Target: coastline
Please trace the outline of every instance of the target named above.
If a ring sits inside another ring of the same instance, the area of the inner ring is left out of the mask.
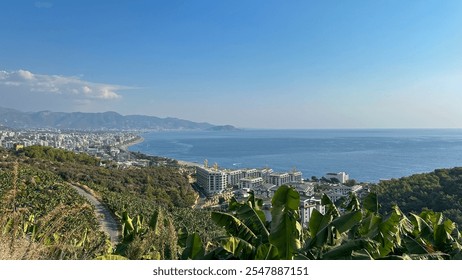
[[[131,140],[123,144],[117,146],[119,149],[125,152],[132,152],[128,150],[129,148],[130,147],[140,143],[144,142],[144,138],[138,135],[138,136]],[[175,161],[181,166],[192,167],[199,167],[203,166],[202,164],[195,162],[180,160],[174,158],[170,158],[164,157],[164,158]],[[154,155],[147,154],[145,153],[141,153],[147,156],[156,156]]]
[[[391,129],[351,129],[339,130],[331,129],[327,130],[248,130],[237,132],[190,132],[172,133],[168,132],[142,135],[150,145],[141,144],[131,150],[176,160],[183,166],[196,166],[206,158],[212,163],[217,162],[220,167],[232,169],[270,167],[276,172],[284,172],[295,167],[307,178],[314,176],[320,178],[330,172],[344,171],[357,181],[377,183],[384,179],[397,178],[420,173],[430,172],[435,169],[461,165],[460,148],[462,144],[462,131],[455,129],[450,130],[432,129],[397,130]]]
[[[179,165],[181,165],[191,167],[203,167],[203,165],[199,163],[195,162],[192,162],[180,160],[175,159],[173,159],[177,161]]]
[[[132,140],[129,141],[123,144],[119,145],[118,146],[119,149],[124,151],[129,153],[128,148],[131,146],[144,142],[144,138],[140,136],[138,136]]]

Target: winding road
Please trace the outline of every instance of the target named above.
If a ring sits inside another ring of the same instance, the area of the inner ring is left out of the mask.
[[[120,226],[118,222],[113,217],[111,212],[94,196],[78,186],[73,184],[68,184],[73,188],[82,196],[86,198],[95,208],[95,213],[103,231],[110,237],[110,240],[113,245],[118,243],[119,239],[119,230]]]

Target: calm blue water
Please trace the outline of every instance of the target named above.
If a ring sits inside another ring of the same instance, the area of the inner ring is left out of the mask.
[[[288,171],[294,168],[303,172],[305,179],[313,176],[322,177],[325,173],[345,171],[350,174],[350,178],[365,182],[376,182],[381,179],[397,178],[417,173],[430,172],[437,168],[448,168],[462,165],[462,130],[455,129],[447,130],[390,130],[371,130],[250,130],[219,132],[208,131],[192,132],[154,132],[143,135],[145,142],[131,147],[130,151],[139,151],[146,154],[163,156],[182,160],[202,163],[207,158],[210,164],[217,162],[221,167],[232,168],[269,167],[277,171]]]

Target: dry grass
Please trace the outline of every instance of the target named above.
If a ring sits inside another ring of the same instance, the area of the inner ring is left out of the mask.
[[[97,230],[96,225],[93,225],[90,218],[85,218],[94,215],[92,206],[87,203],[76,205],[59,204],[42,216],[33,217],[31,210],[26,207],[18,207],[17,199],[21,196],[20,190],[22,185],[19,174],[19,162],[10,162],[5,168],[0,166],[2,172],[6,172],[6,186],[1,186],[0,201],[0,260],[78,259],[91,259],[109,250],[110,246],[107,242],[105,235]],[[84,186],[86,192],[91,191],[89,187]],[[34,179],[30,184],[36,184]],[[35,231],[30,229],[35,226]],[[81,243],[82,239],[86,242]]]
[[[36,220],[37,230],[33,239],[30,234],[24,234],[23,230],[24,226],[24,219],[22,213],[14,212],[3,212],[0,218],[0,260],[20,260],[61,259],[92,259],[96,255],[100,254],[108,245],[103,237],[96,232],[89,233],[87,242],[91,242],[92,246],[84,248],[85,247],[76,245],[81,239],[86,229],[83,225],[76,225],[69,228],[69,219],[88,208],[92,209],[87,203],[79,207],[72,208],[60,205],[46,215]]]
[[[8,235],[0,235],[0,260],[36,260],[43,259],[46,248],[38,243],[31,241],[26,238],[16,238],[12,236]]]
[[[12,213],[9,215],[2,215],[2,218],[0,220],[0,260],[29,260],[42,259],[43,254],[46,248],[37,243],[30,240],[26,237],[19,233],[19,222],[20,214],[16,213]],[[8,228],[12,229],[9,231],[6,229]]]

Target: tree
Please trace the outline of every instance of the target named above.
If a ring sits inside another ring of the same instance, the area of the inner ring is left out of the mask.
[[[331,178],[330,181],[331,183],[336,184],[340,183],[340,181],[336,178]]]
[[[357,185],[357,183],[355,179],[350,179],[346,181],[345,184],[346,186],[350,186],[351,187]]]

